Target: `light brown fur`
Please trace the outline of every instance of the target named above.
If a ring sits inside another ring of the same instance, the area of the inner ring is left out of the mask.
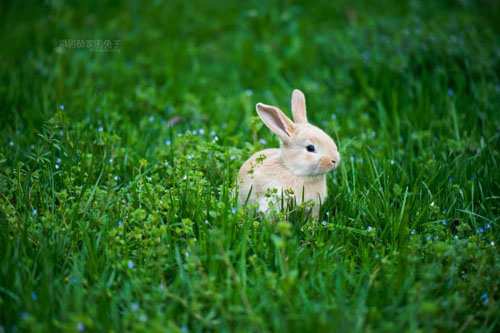
[[[307,122],[305,99],[303,94],[298,90],[294,90],[292,97],[292,110],[295,122],[292,122],[279,108],[258,103],[256,107],[259,115],[268,128],[281,138],[281,149],[265,149],[254,154],[243,164],[239,172],[239,195],[238,199],[239,205],[243,205],[248,199],[248,203],[257,203],[261,211],[267,212],[269,208],[269,202],[273,201],[276,206],[281,202],[279,197],[265,196],[269,189],[277,189],[278,195],[287,190],[292,190],[297,204],[310,201],[314,202],[313,214],[317,216],[319,212],[319,204],[324,201],[327,195],[326,173],[338,166],[340,158],[336,145],[328,135],[318,128]],[[307,152],[307,146],[314,146],[315,152]]]

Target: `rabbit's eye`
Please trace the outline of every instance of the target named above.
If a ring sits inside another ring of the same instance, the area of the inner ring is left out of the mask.
[[[315,152],[315,146],[313,145],[308,145],[306,148],[307,151],[310,152]]]

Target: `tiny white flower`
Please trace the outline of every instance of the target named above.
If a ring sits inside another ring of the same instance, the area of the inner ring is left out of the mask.
[[[411,231],[411,235],[414,235],[416,232],[414,229]]]
[[[216,135],[213,140],[213,142],[217,142],[219,139]]]
[[[495,244],[494,241],[491,241],[490,244],[492,246],[496,245]]]
[[[204,129],[202,128],[200,128],[199,131],[200,135],[204,135],[205,133]]]
[[[119,179],[118,175],[117,177],[116,175],[114,178],[115,181],[118,181]]]
[[[185,180],[187,179],[187,175],[184,175],[182,179]]]
[[[57,170],[59,169],[59,165],[57,163],[55,166],[56,171]]]
[[[394,165],[395,161],[394,163],[394,160],[391,160],[390,163],[392,165]]]
[[[189,155],[188,156],[189,161],[190,160],[194,158],[194,156],[195,155],[191,154]]]
[[[207,219],[203,222],[206,224],[209,224],[208,220]]]
[[[109,161],[110,164],[113,163],[113,158],[110,158]]]
[[[9,144],[12,148],[14,145],[14,141],[10,141]]]
[[[187,251],[185,254],[186,257],[189,257],[190,255],[189,251],[188,253]]]
[[[431,202],[430,206],[433,207],[434,207],[435,203],[433,202]]]

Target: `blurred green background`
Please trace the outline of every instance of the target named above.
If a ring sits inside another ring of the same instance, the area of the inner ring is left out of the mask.
[[[1,1],[0,11],[0,331],[120,331],[283,330],[398,331],[498,331],[500,185],[500,1],[162,1]],[[244,208],[237,210],[229,195],[239,166],[255,151],[279,144],[255,116],[255,103],[275,104],[288,113],[291,91],[296,87],[306,94],[309,120],[327,131],[336,141],[343,159],[337,173],[328,176],[329,197],[322,210],[321,221],[308,220],[300,212],[287,219],[284,215],[262,220]],[[113,50],[88,47],[87,42],[110,41]],[[83,40],[84,46],[69,45]]]

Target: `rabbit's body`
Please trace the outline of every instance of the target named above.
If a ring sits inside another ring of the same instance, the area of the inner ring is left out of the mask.
[[[320,204],[327,194],[326,178],[326,174],[314,175],[297,175],[287,168],[285,163],[281,154],[281,149],[266,149],[256,153],[249,158],[242,166],[239,173],[239,191],[240,195],[238,199],[240,205],[243,205],[247,200],[251,203],[258,203],[260,211],[265,211],[269,209],[269,202],[274,199],[274,204],[279,207],[281,194],[288,190],[292,190],[297,204],[304,202],[313,201],[316,207],[314,211],[318,209]],[[277,189],[278,196],[270,197],[265,195],[269,189]]]
[[[261,211],[268,211],[271,200],[278,209],[281,202],[285,202],[281,195],[290,196],[292,190],[294,199],[297,204],[310,201],[314,202],[313,215],[318,216],[320,202],[324,202],[327,195],[326,173],[338,166],[340,158],[336,145],[330,137],[320,129],[308,123],[306,115],[305,98],[300,91],[294,90],[292,97],[292,110],[294,118],[294,123],[283,112],[276,107],[258,103],[256,107],[258,114],[266,126],[281,139],[281,147],[277,149],[265,149],[254,154],[241,167],[238,180],[239,194],[238,200],[240,205],[246,203],[257,203]],[[276,195],[269,195],[269,190],[276,190]]]

